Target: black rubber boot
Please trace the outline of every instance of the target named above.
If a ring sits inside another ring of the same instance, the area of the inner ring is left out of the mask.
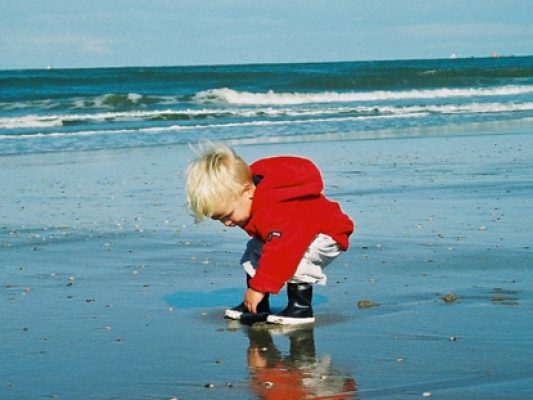
[[[288,306],[277,315],[268,315],[267,322],[283,325],[293,325],[313,323],[315,320],[312,308],[312,294],[313,288],[311,284],[303,283],[288,283],[287,286]]]
[[[262,301],[258,304],[257,309],[257,314],[253,314],[249,312],[243,303],[241,303],[235,307],[225,310],[225,317],[230,319],[237,320],[241,320],[244,322],[254,322],[265,321],[270,313],[269,297],[270,293],[266,293]],[[248,274],[247,276],[247,287],[249,287],[248,283],[251,278]]]

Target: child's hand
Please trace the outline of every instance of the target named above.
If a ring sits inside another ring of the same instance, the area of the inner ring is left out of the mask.
[[[258,313],[257,312],[257,306],[263,299],[265,295],[264,293],[260,292],[258,292],[250,288],[248,288],[245,293],[244,298],[244,304],[249,311],[254,314]]]

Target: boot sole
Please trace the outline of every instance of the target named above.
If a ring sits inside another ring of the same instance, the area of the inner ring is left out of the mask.
[[[267,313],[257,313],[259,314],[246,313],[229,309],[225,311],[225,318],[233,320],[240,321],[246,324],[252,324],[256,322],[262,322],[266,321],[269,314]]]
[[[243,312],[229,309],[228,309],[226,310],[225,311],[225,317],[229,319],[238,320],[240,320],[243,314]]]
[[[270,323],[280,325],[295,325],[310,324],[315,322],[315,318],[313,317],[301,318],[287,317],[275,315],[269,315],[267,318],[267,322]]]

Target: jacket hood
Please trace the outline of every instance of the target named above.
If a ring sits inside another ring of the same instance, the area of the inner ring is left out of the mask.
[[[304,158],[284,156],[286,157],[276,157],[261,159],[250,165],[251,170],[255,180],[259,181],[255,190],[252,209],[256,210],[270,204],[309,197],[314,197],[320,195],[324,187],[321,175],[317,168],[311,161]]]

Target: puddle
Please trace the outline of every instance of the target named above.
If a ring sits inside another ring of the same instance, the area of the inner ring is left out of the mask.
[[[201,291],[182,291],[167,295],[164,298],[168,305],[177,309],[206,308],[235,306],[242,300],[244,292],[244,288],[225,288],[207,292]],[[283,288],[278,295],[271,295],[270,300],[271,309],[281,309],[285,307],[287,303],[286,291]],[[313,294],[313,306],[327,303],[328,297],[318,294]]]

